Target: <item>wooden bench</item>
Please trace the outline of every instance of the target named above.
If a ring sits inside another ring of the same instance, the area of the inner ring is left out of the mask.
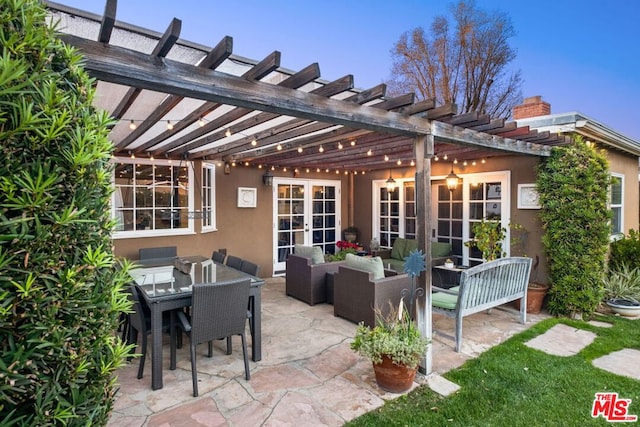
[[[432,302],[433,312],[447,315],[456,319],[456,351],[460,353],[462,338],[462,325],[463,317],[482,311],[516,300],[521,298],[520,311],[520,320],[523,325],[526,321],[526,294],[532,262],[531,258],[521,257],[508,257],[484,263],[468,269],[461,272],[459,286],[448,289],[433,287]]]

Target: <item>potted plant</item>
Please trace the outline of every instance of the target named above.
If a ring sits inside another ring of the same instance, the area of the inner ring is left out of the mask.
[[[327,262],[341,261],[345,260],[347,254],[351,253],[352,254],[357,254],[358,250],[358,245],[345,240],[342,240],[335,243],[338,250],[335,254],[329,254],[324,257]]]
[[[548,291],[549,286],[545,284],[536,282],[537,274],[537,270],[540,260],[537,254],[533,263],[532,270],[533,271],[532,278],[528,284],[527,293],[527,302],[526,309],[527,313],[537,314],[541,312],[544,299]],[[520,300],[516,300],[515,305],[516,309],[520,309]]]
[[[482,221],[474,224],[472,229],[474,235],[473,239],[463,243],[470,248],[477,248],[482,254],[482,258],[486,261],[491,261],[499,258],[505,255],[502,248],[502,242],[504,239],[506,234],[506,230],[499,221],[481,219]]]
[[[605,303],[613,311],[624,316],[640,316],[640,268],[636,267],[632,268],[626,264],[622,264],[618,269],[610,270],[602,279],[604,291],[603,298]]]
[[[426,352],[428,342],[420,333],[419,329],[403,305],[402,300],[397,310],[390,302],[389,314],[385,317],[379,308],[376,308],[376,326],[372,328],[365,326],[362,322],[358,325],[354,340],[351,344],[351,349],[372,360],[376,381],[380,388],[395,393],[401,393],[410,389],[416,374],[421,356]]]
[[[357,227],[353,226],[350,226],[343,230],[344,240],[353,243],[357,241],[358,233],[359,231]]]

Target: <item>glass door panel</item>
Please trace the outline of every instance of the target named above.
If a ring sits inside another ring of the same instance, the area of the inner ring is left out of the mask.
[[[294,252],[294,248],[296,244],[319,246],[326,253],[334,253],[340,224],[339,200],[340,188],[340,181],[316,181],[292,179],[274,179],[276,211],[274,213],[276,230],[274,240],[274,275],[284,274],[286,267],[286,260],[289,254]]]

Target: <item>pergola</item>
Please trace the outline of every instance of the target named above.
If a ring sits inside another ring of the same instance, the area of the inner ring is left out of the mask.
[[[388,98],[383,84],[364,90],[356,90],[351,75],[330,82],[321,80],[318,63],[296,72],[280,68],[280,53],[276,51],[257,63],[232,54],[232,37],[225,36],[213,49],[179,39],[181,22],[173,18],[163,35],[116,21],[116,0],[106,0],[104,15],[99,16],[47,1],[52,18],[60,20],[60,36],[65,42],[78,48],[85,57],[84,67],[97,81],[96,106],[107,110],[117,122],[110,133],[117,156],[217,161],[222,163],[275,168],[299,168],[352,173],[415,165],[417,202],[418,246],[426,254],[429,265],[430,182],[431,158],[438,155],[461,161],[516,153],[537,156],[549,156],[551,145],[566,143],[564,137],[517,126],[512,122],[475,113],[457,114],[455,105],[437,106],[433,100],[416,101],[414,93]],[[430,276],[423,274],[419,283],[425,288],[426,336],[431,337]],[[430,352],[422,366],[430,372]]]

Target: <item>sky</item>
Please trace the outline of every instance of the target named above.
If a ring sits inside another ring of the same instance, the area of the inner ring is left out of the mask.
[[[183,20],[181,38],[208,46],[214,46],[225,36],[233,37],[233,53],[257,61],[276,50],[281,51],[281,66],[296,71],[314,62],[319,64],[322,78],[330,81],[352,73],[357,88],[367,89],[389,79],[392,59],[390,51],[403,33],[420,26],[427,30],[436,15],[447,15],[451,0],[339,0],[317,1],[272,0],[268,1],[202,0],[122,0],[118,3],[117,20],[163,33],[173,17]],[[523,78],[522,93],[524,97],[539,96],[551,104],[551,114],[578,112],[624,135],[640,142],[640,0],[539,0],[535,1],[507,0],[476,0],[476,5],[486,11],[502,11],[508,15],[517,34],[509,42],[517,52],[516,60],[509,66],[514,70],[520,70]],[[60,3],[102,15],[106,0],[56,0]]]

